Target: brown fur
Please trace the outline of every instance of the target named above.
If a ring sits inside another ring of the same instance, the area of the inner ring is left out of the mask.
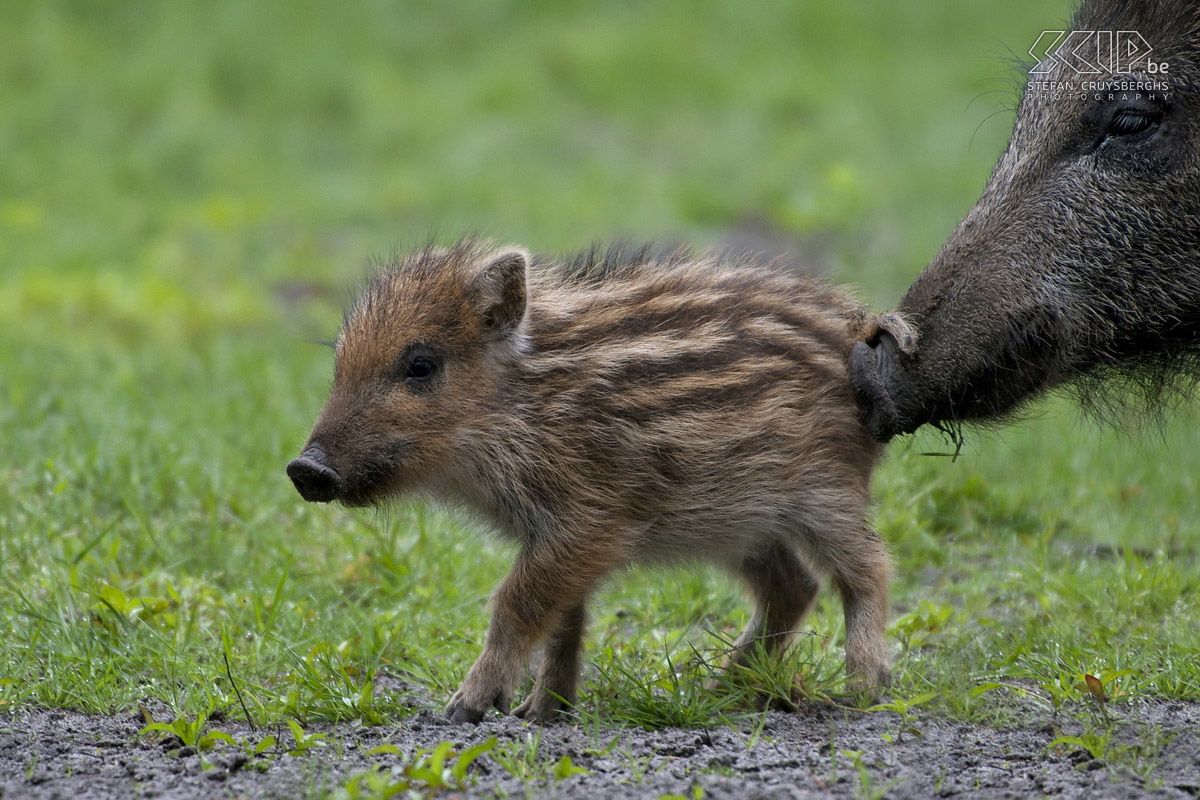
[[[376,274],[346,320],[336,344],[335,386],[293,475],[306,498],[311,475],[325,476],[328,493],[312,498],[367,505],[400,492],[420,492],[471,511],[521,548],[515,564],[493,596],[492,618],[483,652],[447,708],[456,720],[478,720],[491,705],[506,711],[516,682],[536,644],[547,643],[536,687],[516,713],[546,721],[574,701],[587,601],[605,575],[627,564],[707,560],[724,566],[748,582],[758,606],[737,647],[781,649],[818,592],[817,572],[828,574],[844,600],[847,632],[847,665],[858,689],[872,690],[886,683],[889,672],[884,638],[889,565],[886,549],[866,521],[870,475],[880,451],[858,419],[847,376],[847,356],[867,321],[857,304],[827,286],[784,270],[680,253],[654,258],[646,251],[589,253],[568,264],[529,259],[523,252],[464,241],[448,249],[428,249]],[[432,377],[412,378],[414,351],[437,363]]]

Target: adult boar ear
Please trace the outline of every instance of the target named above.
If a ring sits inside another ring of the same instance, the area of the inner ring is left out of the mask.
[[[513,248],[502,250],[490,256],[487,262],[471,281],[469,289],[471,299],[492,336],[499,339],[508,337],[517,329],[524,317],[527,303],[526,282],[529,254],[522,250]]]
[[[874,346],[882,334],[886,333],[892,336],[898,349],[906,355],[912,355],[917,348],[919,333],[904,316],[896,312],[891,312],[878,315],[867,320],[864,328],[860,333],[860,338]]]

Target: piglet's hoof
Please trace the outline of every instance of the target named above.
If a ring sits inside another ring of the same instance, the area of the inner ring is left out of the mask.
[[[476,724],[481,721],[485,713],[485,709],[468,708],[464,706],[448,706],[446,711],[449,721],[455,724]]]
[[[488,699],[480,700],[481,693],[473,691],[465,683],[451,699],[446,708],[446,714],[450,722],[458,724],[468,723],[475,724],[480,722],[490,707],[495,707],[503,714],[507,714],[510,706],[510,698],[507,692],[500,690],[495,690],[482,696]]]
[[[537,687],[522,704],[513,710],[513,715],[535,725],[546,725],[561,721],[566,713],[571,708],[570,704],[551,693]]]

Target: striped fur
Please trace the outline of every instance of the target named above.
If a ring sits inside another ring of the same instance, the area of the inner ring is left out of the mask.
[[[545,721],[573,702],[587,598],[606,574],[624,565],[702,559],[724,566],[747,582],[757,601],[756,614],[737,644],[742,652],[756,643],[781,648],[817,593],[816,572],[828,574],[845,601],[848,667],[859,689],[872,690],[887,682],[888,662],[883,639],[889,567],[886,550],[866,521],[870,475],[880,451],[858,420],[846,370],[850,348],[867,325],[864,310],[837,290],[779,267],[740,264],[736,258],[643,250],[594,250],[561,263],[468,240],[446,249],[427,249],[376,273],[348,314],[336,345],[335,387],[309,441],[342,480],[341,501],[369,504],[400,492],[421,492],[470,511],[521,547],[514,569],[495,593],[487,645],[448,708],[455,719],[478,720],[491,705],[504,709],[533,647],[545,640],[547,653],[535,689],[517,712]],[[428,354],[438,368],[427,381],[412,378],[412,352]]]

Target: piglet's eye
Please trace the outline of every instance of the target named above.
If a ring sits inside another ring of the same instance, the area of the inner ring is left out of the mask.
[[[418,343],[408,346],[398,357],[394,372],[395,380],[404,383],[411,391],[418,392],[432,389],[441,367],[441,355],[437,348],[427,345]]]
[[[422,356],[418,356],[410,360],[405,377],[406,381],[427,381],[435,374],[437,367],[436,363],[432,359]]]

